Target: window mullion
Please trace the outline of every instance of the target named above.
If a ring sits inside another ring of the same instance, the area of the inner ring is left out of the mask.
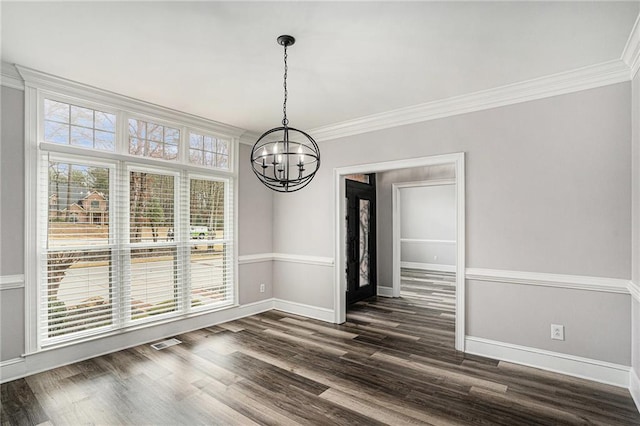
[[[182,171],[179,181],[180,188],[177,192],[179,195],[179,213],[178,218],[179,222],[180,236],[178,243],[178,249],[181,254],[181,275],[183,292],[183,302],[182,311],[186,313],[191,310],[191,250],[190,239],[189,188],[189,176],[186,171]]]

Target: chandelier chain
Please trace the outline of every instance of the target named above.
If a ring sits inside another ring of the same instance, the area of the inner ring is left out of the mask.
[[[284,80],[283,84],[284,92],[283,113],[283,117],[282,123],[285,127],[288,125],[287,112],[286,108],[288,95],[287,84],[288,65],[287,62],[287,43],[284,46]]]

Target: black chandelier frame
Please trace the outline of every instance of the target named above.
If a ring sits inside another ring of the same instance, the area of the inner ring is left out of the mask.
[[[264,185],[277,192],[295,192],[305,187],[314,177],[320,166],[320,154],[318,145],[310,135],[303,131],[289,126],[286,108],[288,94],[287,87],[287,76],[288,72],[287,57],[287,47],[295,44],[295,38],[288,35],[283,35],[277,38],[278,43],[284,47],[284,94],[282,126],[270,129],[263,133],[255,143],[251,152],[251,163],[253,172]]]

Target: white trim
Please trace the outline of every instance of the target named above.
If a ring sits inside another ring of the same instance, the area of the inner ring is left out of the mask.
[[[239,256],[238,263],[241,264],[257,263],[261,262],[276,261],[305,264],[309,265],[332,266],[334,265],[334,259],[329,257],[313,256],[301,255],[282,253],[259,253],[257,254]]]
[[[640,14],[639,14],[631,31],[622,53],[621,58],[630,69],[630,78],[633,79],[640,68]]]
[[[260,254],[242,255],[238,256],[238,265],[255,263],[268,262],[273,261],[274,259],[273,253],[258,253]]]
[[[466,279],[471,280],[530,285],[562,288],[606,292],[626,294],[630,292],[629,285],[630,281],[623,279],[583,276],[516,271],[486,269],[470,268],[466,268]]]
[[[18,274],[16,275],[8,275],[0,276],[0,291],[13,289],[24,288],[24,274]]]
[[[585,90],[628,81],[630,76],[629,67],[619,59],[551,75],[468,94],[425,103],[328,125],[308,130],[316,141],[324,141],[410,124],[509,105]]]
[[[629,281],[628,285],[628,289],[633,298],[639,303],[640,303],[640,285],[637,284],[632,281]]]
[[[447,240],[427,239],[405,238],[400,238],[400,242],[405,243],[424,243],[445,244],[454,244],[457,242],[454,240]]]
[[[377,294],[378,296],[391,298],[395,297],[394,295],[393,288],[391,287],[377,285]]]
[[[512,344],[476,337],[466,336],[466,352],[473,354],[523,365],[577,377],[626,388],[629,387],[630,367],[622,365],[566,354]]]
[[[401,262],[401,268],[407,268],[425,270],[434,271],[449,272],[456,273],[456,265],[434,264],[429,263],[409,262]]]
[[[23,80],[13,64],[2,61],[0,64],[0,83],[2,86],[11,88],[19,90],[24,90],[25,86]]]
[[[334,319],[334,309],[323,308],[295,302],[273,298],[274,309],[284,312],[298,315],[323,321],[332,323]]]
[[[246,132],[242,133],[239,139],[239,143],[244,145],[253,146],[261,135],[258,133],[250,131],[244,131]]]
[[[311,265],[330,266],[334,266],[334,259],[329,257],[298,255],[282,253],[272,253],[274,261],[278,261],[296,263],[306,264]]]
[[[0,363],[0,382],[2,383],[73,363],[100,356],[191,331],[242,318],[268,311],[274,308],[274,299],[266,299],[260,301],[187,318],[181,321],[162,324],[155,326],[122,333],[95,340],[44,350]]]
[[[638,375],[640,372],[636,372],[633,367],[629,373],[629,390],[632,397],[638,410],[640,411],[640,378]]]
[[[111,107],[140,115],[147,115],[156,119],[165,119],[171,121],[177,121],[183,125],[213,132],[218,136],[233,138],[238,138],[241,134],[246,133],[244,129],[239,128],[212,120],[126,96],[49,74],[16,64],[15,66],[25,82],[25,87],[32,87],[57,93],[87,101],[105,104]]]
[[[455,348],[460,351],[464,351],[465,313],[465,281],[464,277],[465,263],[465,174],[464,164],[465,158],[464,152],[455,153],[368,164],[343,167],[334,169],[334,255],[335,259],[334,276],[334,305],[335,313],[334,322],[339,324],[346,321],[346,310],[345,255],[344,251],[345,243],[345,182],[345,175],[374,173],[407,168],[447,164],[455,164],[457,206],[456,211],[457,216],[456,229],[457,252],[456,257],[456,290]],[[394,261],[399,263],[399,259],[394,254]],[[394,298],[400,295],[394,292]],[[399,231],[394,229],[395,234]]]

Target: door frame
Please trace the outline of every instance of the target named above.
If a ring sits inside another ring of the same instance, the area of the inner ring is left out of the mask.
[[[345,205],[345,175],[375,173],[393,170],[418,167],[451,164],[455,165],[456,185],[456,214],[457,218],[456,231],[456,304],[455,333],[455,348],[460,351],[464,351],[466,290],[465,285],[465,255],[466,249],[465,234],[465,152],[455,153],[383,162],[334,168],[334,257],[335,261],[334,270],[334,322],[339,324],[346,321],[346,303],[345,246],[346,236],[344,231],[346,214]]]
[[[401,201],[400,190],[405,188],[426,187],[430,186],[455,185],[456,181],[455,177],[446,179],[437,179],[411,182],[393,183],[392,186],[392,237],[393,245],[392,278],[392,294],[395,298],[400,297],[401,287]]]

